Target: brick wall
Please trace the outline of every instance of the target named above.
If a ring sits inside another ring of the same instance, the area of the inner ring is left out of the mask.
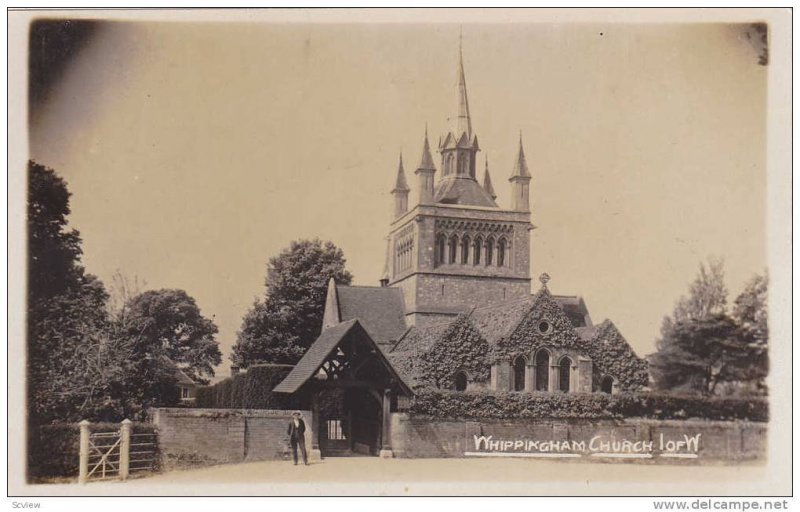
[[[152,419],[158,430],[160,449],[166,465],[232,463],[237,462],[272,459],[287,459],[291,457],[288,437],[286,431],[292,411],[274,410],[162,408],[153,410]],[[306,448],[311,450],[311,412],[302,410],[306,428]]]
[[[660,458],[660,441],[663,437],[666,441],[682,439],[684,435],[694,436],[700,433],[698,459],[661,459],[671,463],[677,461],[728,461],[763,460],[766,450],[767,424],[750,422],[721,422],[696,420],[678,421],[633,419],[618,421],[607,420],[603,421],[573,420],[569,421],[499,420],[441,420],[424,417],[414,417],[406,413],[393,413],[391,424],[391,441],[395,457],[411,458],[466,457],[465,452],[474,451],[474,435],[492,436],[496,439],[522,439],[548,441],[584,441],[588,448],[592,438],[599,435],[605,440],[653,441],[654,458],[632,460],[653,462],[655,458]],[[588,460],[591,453],[588,449],[582,455]]]

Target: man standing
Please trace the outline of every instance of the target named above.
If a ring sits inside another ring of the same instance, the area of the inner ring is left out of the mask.
[[[289,424],[287,431],[292,449],[294,464],[297,465],[298,461],[298,455],[297,451],[299,446],[304,464],[308,465],[304,434],[306,429],[305,424],[299,411],[292,412],[292,419]]]

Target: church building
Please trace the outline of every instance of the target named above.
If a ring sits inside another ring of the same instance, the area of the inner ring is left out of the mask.
[[[426,129],[421,154],[411,184],[416,188],[417,204],[409,205],[410,185],[401,155],[393,188],[394,214],[388,230],[386,258],[379,286],[342,286],[330,280],[321,336],[275,392],[295,392],[311,381],[361,387],[380,385],[372,393],[382,405],[385,429],[389,411],[398,409],[398,396],[409,396],[418,385],[458,391],[483,390],[498,392],[614,393],[639,389],[648,384],[647,362],[637,356],[610,319],[595,324],[581,296],[554,295],[548,289],[549,275],[541,273],[535,294],[531,288],[530,234],[532,230],[530,200],[531,173],[526,160],[521,135],[515,162],[510,174],[511,205],[498,205],[487,160],[483,159],[483,179],[478,182],[478,153],[482,150],[470,114],[463,60],[459,47],[456,87],[456,110],[448,131],[439,138],[435,162]]]

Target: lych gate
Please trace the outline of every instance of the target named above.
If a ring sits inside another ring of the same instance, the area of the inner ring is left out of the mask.
[[[289,374],[273,391],[307,397],[312,412],[311,425],[313,436],[311,454],[327,456],[359,453],[392,457],[390,437],[390,413],[397,409],[397,396],[412,396],[410,388],[397,373],[383,353],[356,318],[325,329]]]

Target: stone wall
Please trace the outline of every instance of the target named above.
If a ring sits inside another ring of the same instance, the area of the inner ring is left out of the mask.
[[[632,419],[616,421],[562,420],[446,420],[412,416],[407,413],[393,413],[391,423],[391,440],[394,457],[411,458],[461,457],[473,456],[475,452],[485,451],[486,445],[476,448],[476,441],[491,436],[493,441],[540,441],[541,447],[530,443],[520,446],[501,447],[499,456],[553,456],[541,454],[564,453],[578,454],[570,457],[586,460],[632,460],[636,462],[665,463],[686,462],[695,464],[709,461],[732,462],[764,459],[766,451],[767,424],[752,422],[727,422],[692,420],[685,421]],[[639,453],[642,455],[619,457],[602,455],[614,451],[621,453]],[[696,449],[678,444],[686,439],[697,439]],[[614,441],[621,442],[626,440],[632,443],[627,446],[608,444]],[[564,440],[571,446],[565,450],[558,449],[565,447]],[[647,451],[647,443],[653,447]]]
[[[292,457],[286,432],[292,411],[278,410],[167,408],[160,408],[153,411],[152,422],[157,426],[160,449],[167,465],[231,463],[272,459],[288,459]],[[311,412],[301,410],[306,427],[306,447],[311,453]]]
[[[453,313],[499,301],[512,300],[530,295],[530,213],[462,206],[440,205],[419,205],[393,222],[390,234],[390,286],[402,288],[404,296],[408,324],[421,326],[446,320]],[[472,240],[478,232],[485,238],[490,235],[496,238],[501,234],[490,229],[478,228],[484,224],[506,228],[502,233],[508,243],[505,266],[461,264],[459,255],[455,264],[444,263],[434,266],[434,246],[437,232],[462,234],[469,233]],[[406,237],[410,230],[415,240],[413,256],[410,268],[396,272],[394,266],[395,239]],[[451,229],[445,227],[437,230],[437,222],[456,226]]]

